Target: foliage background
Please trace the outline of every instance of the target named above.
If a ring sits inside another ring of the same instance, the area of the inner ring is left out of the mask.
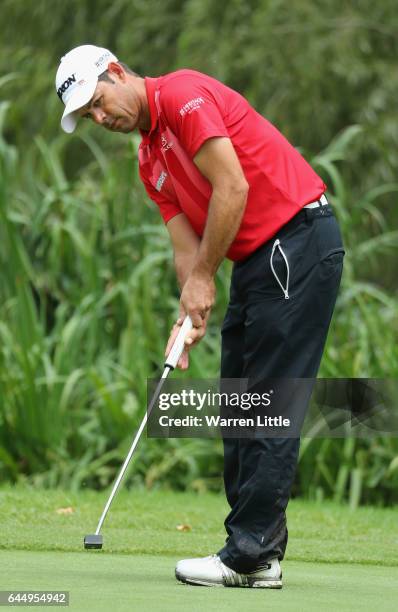
[[[104,0],[3,0],[0,68],[0,259],[2,271],[0,289],[0,479],[13,481],[26,479],[45,486],[104,487],[113,479],[141,417],[146,399],[146,378],[157,374],[178,301],[170,249],[164,227],[137,180],[137,138],[111,135],[84,124],[73,137],[60,133],[59,122],[62,108],[54,90],[54,77],[60,56],[75,45],[89,42],[109,47],[140,74],[155,76],[184,66],[208,72],[241,92],[303,152],[325,179],[342,228],[347,252],[343,282],[320,374],[335,377],[398,377],[396,260],[398,121],[396,112],[398,20],[395,2],[324,0],[234,0],[215,3],[208,0],[115,0],[111,3]],[[303,440],[295,494],[317,499],[327,496],[349,501],[353,508],[361,503],[394,504],[398,497],[398,438],[380,437],[367,440]],[[220,443],[206,440],[142,440],[128,484],[200,490],[221,488],[222,452]],[[214,377],[218,371],[220,325],[228,294],[230,264],[225,263],[218,274],[218,300],[208,335],[193,355],[190,377]]]

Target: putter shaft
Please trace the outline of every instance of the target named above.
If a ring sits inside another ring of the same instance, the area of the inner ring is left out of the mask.
[[[148,417],[159,395],[165,380],[170,372],[173,368],[170,366],[166,365],[165,369],[153,395],[150,403],[145,413],[144,417],[131,446],[129,452],[119,473],[98,524],[95,535],[99,535],[104,521],[120,484],[126,471],[132,456],[147,422]]]
[[[152,398],[145,413],[141,424],[136,434],[129,451],[116,480],[100,519],[95,534],[85,537],[85,548],[102,548],[102,536],[100,536],[101,529],[110,507],[128,466],[143,431],[147,422],[148,418],[159,395],[166,378],[170,372],[176,367],[185,346],[185,339],[187,334],[192,328],[192,322],[189,316],[186,316],[177,336],[166,359],[162,376],[158,383]]]

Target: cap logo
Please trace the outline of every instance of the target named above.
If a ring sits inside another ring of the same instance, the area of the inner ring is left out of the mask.
[[[101,56],[98,59],[95,63],[95,65],[98,67],[96,68],[101,68],[101,65],[105,62],[107,58],[109,58],[111,54],[108,51]]]
[[[61,100],[62,102],[62,96],[65,91],[75,82],[76,82],[76,73],[73,73],[72,75],[67,78],[57,90],[57,94]]]

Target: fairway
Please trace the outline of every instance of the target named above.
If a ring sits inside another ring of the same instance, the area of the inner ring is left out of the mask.
[[[394,612],[397,608],[397,568],[339,564],[284,562],[285,580],[283,589],[276,591],[266,590],[193,587],[177,583],[173,575],[176,558],[165,556],[107,554],[103,552],[71,553],[13,551],[1,551],[0,556],[2,575],[0,581],[1,589],[66,590],[70,591],[70,608],[74,610],[154,611],[169,612],[176,611],[239,610],[243,608],[254,610],[275,609],[280,606],[282,611],[336,609],[340,612],[361,609]],[[7,584],[3,582],[8,575]]]

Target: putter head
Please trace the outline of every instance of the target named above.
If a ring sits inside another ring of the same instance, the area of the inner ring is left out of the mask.
[[[84,538],[84,548],[87,549],[102,549],[103,542],[103,538],[102,535],[98,534],[89,534],[91,535],[86,535]]]

